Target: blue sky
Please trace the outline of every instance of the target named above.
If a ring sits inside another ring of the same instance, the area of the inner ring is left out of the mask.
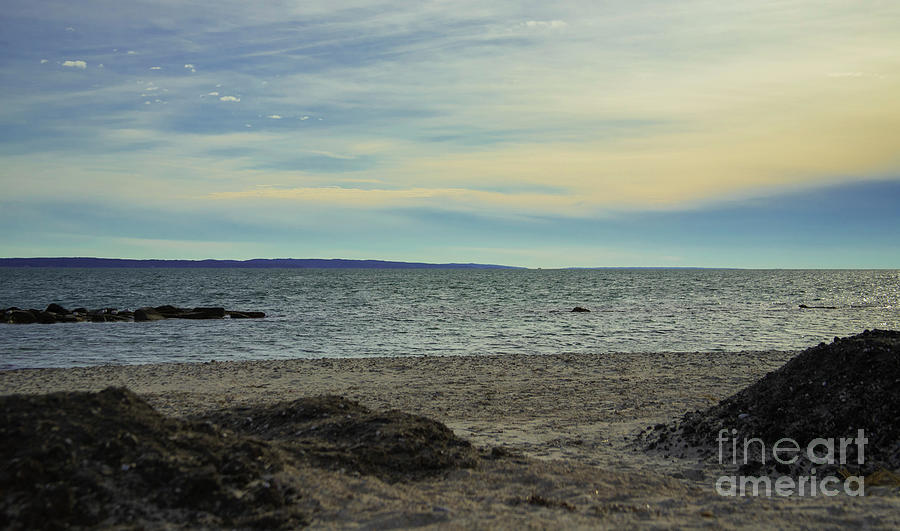
[[[485,262],[527,266],[900,267],[900,32],[900,3],[883,1],[485,2],[157,2],[5,2],[0,19],[0,126],[0,256],[93,256],[143,258],[337,257],[440,262]]]

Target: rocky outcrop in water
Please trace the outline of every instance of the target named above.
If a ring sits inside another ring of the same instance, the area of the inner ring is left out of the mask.
[[[227,310],[221,307],[207,307],[181,308],[169,305],[154,307],[142,307],[132,311],[113,308],[92,309],[80,308],[69,310],[58,304],[52,302],[45,310],[12,308],[0,310],[0,323],[15,324],[44,324],[86,322],[124,322],[131,321],[140,322],[170,319],[220,319],[228,317],[233,319],[264,318],[265,312]]]

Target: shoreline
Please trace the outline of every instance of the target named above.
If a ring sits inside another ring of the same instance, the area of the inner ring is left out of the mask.
[[[514,416],[548,414],[565,416],[565,408],[577,400],[598,402],[609,396],[622,396],[619,413],[656,405],[664,408],[656,412],[640,409],[642,418],[653,418],[702,407],[727,396],[782,365],[800,351],[689,352],[573,354],[530,354],[413,356],[188,362],[39,368],[0,369],[0,395],[48,393],[58,391],[98,391],[108,386],[127,387],[167,414],[183,416],[218,408],[225,401],[238,405],[256,405],[320,394],[338,394],[377,409],[398,409],[435,418],[443,422],[470,415],[476,418],[509,418],[510,410],[501,402],[492,402],[486,397],[497,396],[523,401]],[[697,391],[671,401],[679,392],[665,393],[667,403],[628,396],[634,389],[651,384],[691,383]],[[476,404],[459,403],[464,394],[476,392],[482,396]],[[540,407],[524,404],[539,399],[550,400]],[[603,383],[604,388],[594,388],[595,398],[591,399],[591,385]],[[393,384],[394,388],[385,390],[385,384]]]
[[[264,406],[323,394],[340,395],[374,410],[398,410],[438,420],[480,449],[501,448],[515,459],[488,463],[476,470],[455,470],[440,478],[390,485],[368,476],[305,471],[321,482],[313,527],[412,525],[517,527],[630,525],[756,527],[763,525],[790,527],[861,525],[890,528],[900,525],[900,496],[886,490],[869,497],[765,498],[728,498],[715,494],[715,477],[725,470],[717,464],[637,450],[633,438],[642,429],[712,405],[783,365],[799,352],[759,351],[755,352],[519,355],[315,359],[102,366],[59,369],[19,369],[0,371],[0,394],[40,394],[58,391],[98,391],[110,386],[128,387],[166,416],[194,418],[225,408]],[[536,492],[554,504],[513,503],[509,500],[531,500]]]

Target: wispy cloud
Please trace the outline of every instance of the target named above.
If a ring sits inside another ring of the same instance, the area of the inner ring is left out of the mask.
[[[218,100],[225,102],[239,102],[242,100],[238,97],[232,96],[221,96]]]
[[[355,159],[357,155],[335,153],[330,151],[318,150],[310,150],[309,153],[320,155],[331,158],[338,159],[348,160],[349,159]]]
[[[281,188],[262,186],[254,189],[231,192],[219,192],[210,194],[210,198],[220,200],[261,199],[294,201],[317,204],[331,204],[342,207],[373,208],[421,207],[425,205],[467,211],[476,211],[487,208],[497,211],[517,211],[542,205],[555,204],[555,209],[561,211],[565,209],[574,214],[573,208],[577,208],[579,201],[570,197],[552,194],[518,193],[507,193],[461,188],[427,188],[421,187],[402,189],[363,188],[336,186],[289,188]]]
[[[547,21],[541,20],[530,20],[523,23],[524,26],[530,28],[553,29],[560,29],[566,27],[567,23],[561,20],[551,20]]]
[[[61,63],[63,67],[68,67],[72,68],[85,69],[87,68],[87,63],[82,60],[66,60]]]

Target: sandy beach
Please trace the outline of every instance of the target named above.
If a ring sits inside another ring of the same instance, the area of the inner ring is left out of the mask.
[[[0,371],[0,394],[37,394],[61,391],[98,391],[110,386],[128,387],[164,415],[180,418],[202,418],[224,408],[257,407],[318,395],[339,395],[376,411],[399,410],[436,419],[473,444],[484,456],[474,465],[418,479],[392,482],[351,471],[301,467],[292,471],[303,492],[302,507],[312,528],[386,528],[428,526],[444,528],[616,528],[620,527],[801,528],[859,527],[893,529],[900,527],[900,496],[896,487],[870,488],[865,497],[724,497],[717,494],[714,481],[729,469],[707,459],[681,458],[642,449],[635,444],[636,433],[654,424],[669,422],[687,412],[707,408],[785,364],[796,352],[765,351],[732,353],[665,353],[532,356],[422,357],[229,362]]]

